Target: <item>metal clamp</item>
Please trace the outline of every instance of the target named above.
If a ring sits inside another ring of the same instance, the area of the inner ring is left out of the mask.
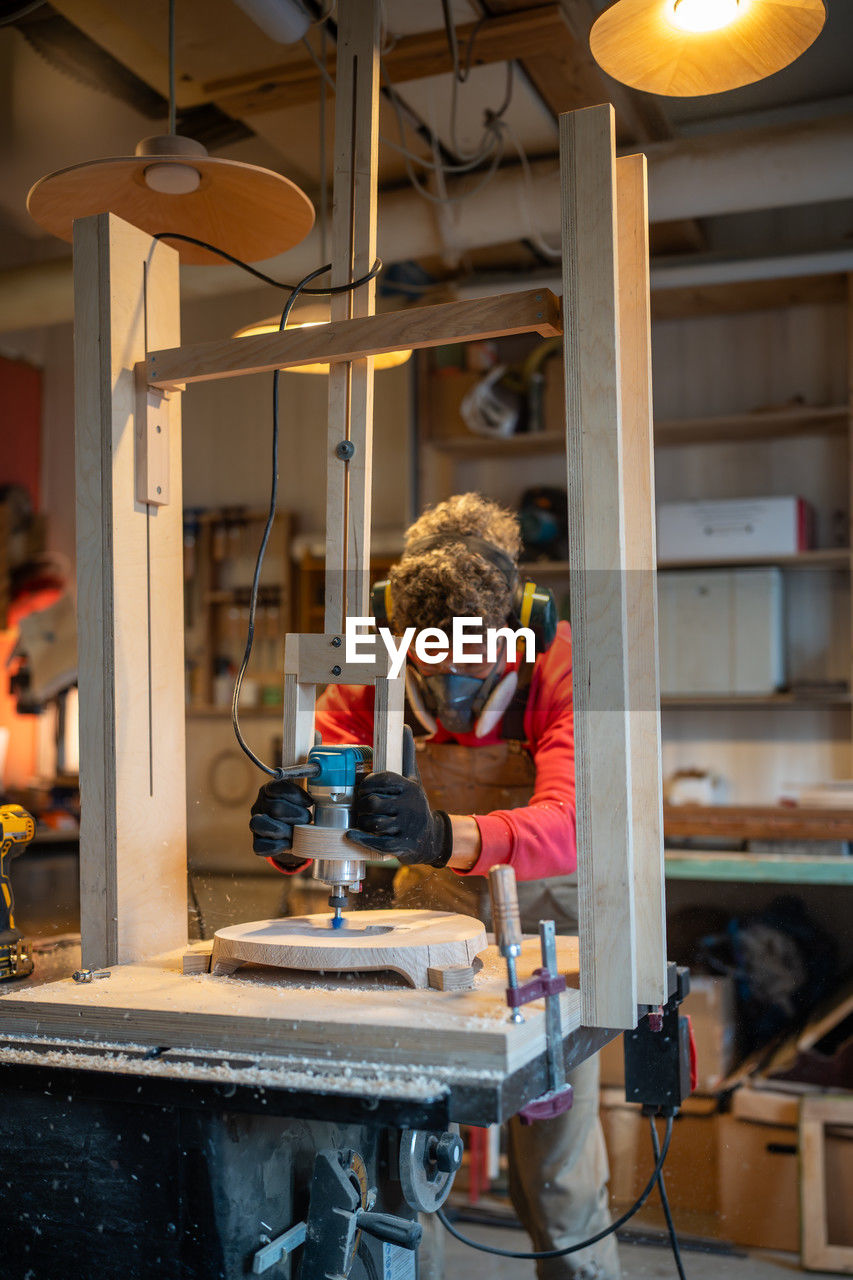
[[[562,1018],[560,998],[566,987],[566,979],[557,971],[556,933],[554,920],[539,921],[539,932],[543,966],[535,971],[534,977],[512,992],[507,990],[508,1004],[511,995],[521,1003],[541,998],[545,998],[546,1014],[546,1045],[549,1088],[547,1092],[520,1110],[519,1115],[522,1123],[529,1124],[535,1120],[553,1118],[570,1109],[573,1101],[573,1087],[566,1082],[565,1066],[563,1052]]]

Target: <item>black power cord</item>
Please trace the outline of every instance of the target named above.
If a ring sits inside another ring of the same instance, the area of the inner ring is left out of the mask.
[[[682,1262],[678,1240],[671,1212],[665,1185],[663,1169],[661,1167],[657,1180],[660,1197],[679,1280],[686,1280]],[[653,1115],[649,1114],[652,1144],[656,1161],[660,1159],[660,1145]]]
[[[616,1231],[643,1207],[661,1176],[672,1135],[673,1118],[670,1114],[667,1118],[663,1146],[658,1150],[656,1129],[654,1133],[656,1161],[654,1170],[641,1195],[629,1209],[607,1228],[587,1239],[560,1249],[541,1251],[518,1252],[480,1243],[464,1235],[453,1226],[441,1208],[437,1212],[437,1217],[454,1238],[478,1251],[516,1260],[546,1260],[560,1258],[589,1247]],[[654,1119],[651,1123],[654,1131]]]
[[[269,509],[256,561],[250,595],[246,647],[235,681],[232,699],[232,724],[238,744],[249,759],[261,770],[274,779],[283,779],[286,775],[285,770],[267,765],[252,751],[242,734],[239,721],[239,697],[253,647],[256,612],[262,566],[276,514],[278,486],[279,396],[280,370],[273,372],[272,437],[272,471]],[[264,282],[277,288],[289,291],[290,295],[281,313],[279,332],[284,330],[295,302],[300,294],[328,296],[351,292],[375,278],[382,269],[382,262],[378,258],[369,272],[348,284],[309,289],[310,282],[332,270],[332,264],[326,264],[307,274],[295,285],[287,284],[269,276],[224,250],[203,240],[182,233],[160,232],[153,236],[154,241],[176,240],[197,245],[223,258]]]

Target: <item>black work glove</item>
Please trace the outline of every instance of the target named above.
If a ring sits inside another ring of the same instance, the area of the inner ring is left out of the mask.
[[[253,834],[253,850],[259,856],[272,857],[285,871],[297,870],[309,865],[310,859],[297,858],[287,852],[292,847],[293,825],[310,823],[312,799],[307,792],[295,782],[286,779],[273,781],[261,787],[251,811],[250,829]]]
[[[452,826],[449,816],[442,810],[433,811],[421,784],[415,760],[413,739],[408,725],[404,731],[403,775],[387,771],[369,774],[362,783],[356,796],[353,817],[355,827],[345,833],[349,840],[377,853],[396,856],[403,865],[446,866],[452,854]]]

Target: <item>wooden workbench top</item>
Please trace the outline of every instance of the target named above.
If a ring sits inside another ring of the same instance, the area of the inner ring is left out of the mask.
[[[483,953],[483,967],[470,991],[412,990],[389,974],[329,977],[248,967],[232,977],[182,974],[180,951],[142,964],[113,967],[111,978],[80,985],[69,979],[22,991],[8,991],[0,995],[0,1029],[15,1036],[72,1038],[88,1042],[254,1053],[286,1053],[310,1061],[376,1062],[419,1068],[453,1068],[456,1063],[498,1079],[522,1067],[542,1053],[545,1045],[544,1002],[527,1005],[524,1024],[510,1024],[504,996],[505,966],[494,946]],[[564,1035],[579,1028],[577,938],[558,938],[558,960],[571,988],[562,997]],[[528,938],[518,963],[522,981],[541,963],[538,938]]]

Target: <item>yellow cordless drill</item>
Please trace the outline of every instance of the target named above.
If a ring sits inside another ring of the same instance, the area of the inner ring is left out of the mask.
[[[34,819],[19,805],[0,805],[0,981],[25,976],[33,971],[33,963],[28,948],[14,922],[14,904],[9,873],[9,867],[12,860],[23,852],[35,833]]]

